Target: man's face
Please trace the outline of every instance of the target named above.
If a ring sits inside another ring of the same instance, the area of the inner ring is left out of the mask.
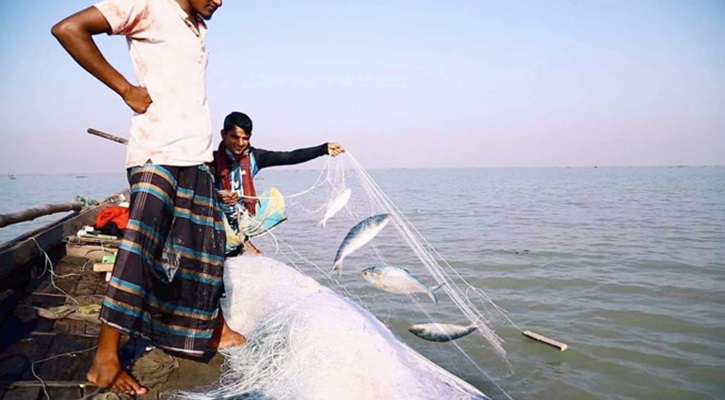
[[[222,6],[222,0],[187,0],[191,6],[193,11],[195,12],[205,20],[209,20],[212,16],[216,9]]]
[[[240,155],[249,147],[250,141],[250,136],[241,128],[235,126],[234,128],[226,131],[222,131],[222,135],[223,141],[225,145],[232,153],[236,155]]]

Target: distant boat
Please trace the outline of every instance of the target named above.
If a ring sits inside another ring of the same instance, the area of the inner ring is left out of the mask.
[[[10,173],[9,172],[8,177],[11,180],[15,180],[16,178],[14,174]]]
[[[77,175],[76,178],[85,178],[88,176],[84,175]]]

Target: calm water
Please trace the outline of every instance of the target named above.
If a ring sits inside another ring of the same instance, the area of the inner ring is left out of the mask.
[[[571,347],[564,352],[525,339],[514,326],[494,317],[494,328],[503,339],[510,367],[473,335],[456,341],[496,383],[478,371],[452,345],[423,342],[407,333],[406,326],[424,314],[406,298],[376,294],[355,272],[366,265],[365,257],[372,254],[400,264],[415,262],[408,249],[383,236],[375,239],[375,245],[346,261],[345,287],[414,348],[497,399],[507,398],[497,386],[516,399],[725,399],[725,167],[700,168],[625,168],[384,170],[370,171],[377,183],[426,238],[469,283],[484,290],[520,328],[533,330],[567,343]],[[322,214],[326,193],[287,198],[290,221],[276,229],[277,243],[266,237],[255,241],[267,254],[295,264],[315,277],[319,275],[314,265],[329,269],[340,239],[351,225],[331,222],[326,230],[313,226]],[[15,211],[43,203],[68,201],[79,195],[101,198],[124,187],[124,174],[77,178],[73,176],[19,176],[17,180],[0,179],[0,212]],[[259,187],[277,186],[286,194],[302,192],[314,184],[318,171],[263,171]],[[450,322],[464,322],[442,294],[439,305],[426,304],[431,314]],[[0,240],[7,240],[39,223],[0,229]]]
[[[88,199],[101,200],[127,187],[127,181],[124,173],[118,174],[76,175],[16,175],[16,179],[12,180],[4,175],[0,175],[0,213],[12,213],[47,204],[58,204],[73,201],[78,195]],[[40,227],[59,218],[68,213],[60,213],[0,228],[0,242],[5,242],[33,229]]]

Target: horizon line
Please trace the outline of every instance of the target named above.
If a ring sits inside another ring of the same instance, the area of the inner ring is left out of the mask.
[[[377,167],[365,168],[368,170],[413,170],[436,169],[540,169],[589,169],[612,168],[667,168],[708,167],[725,167],[725,163],[721,164],[664,164],[642,165],[573,165],[551,166],[428,166],[406,167]],[[123,174],[127,173],[125,169],[114,171],[97,171],[91,172],[87,171],[73,172],[26,172],[0,171],[0,175],[11,176],[22,176],[41,175],[46,176],[75,175],[81,178],[90,175],[102,175]],[[309,168],[289,166],[279,166],[283,168],[275,168],[276,171],[321,171],[321,168]]]

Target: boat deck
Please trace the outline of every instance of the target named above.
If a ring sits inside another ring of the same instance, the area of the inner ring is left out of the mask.
[[[0,298],[2,304],[15,304],[0,327],[0,399],[34,400],[39,399],[90,399],[105,391],[85,381],[85,376],[91,364],[97,342],[100,324],[97,319],[89,321],[64,318],[53,320],[37,316],[38,308],[95,304],[101,304],[107,286],[104,273],[93,272],[92,263],[84,258],[65,256],[54,261],[53,276],[49,270],[16,301],[8,302]],[[146,395],[137,397],[141,399],[159,399],[162,393],[172,390],[184,390],[212,384],[218,380],[222,364],[221,356],[217,355],[207,364],[179,359],[179,367],[170,374],[167,382],[157,385]],[[134,354],[143,353],[143,345],[125,338],[121,359],[131,360]]]

